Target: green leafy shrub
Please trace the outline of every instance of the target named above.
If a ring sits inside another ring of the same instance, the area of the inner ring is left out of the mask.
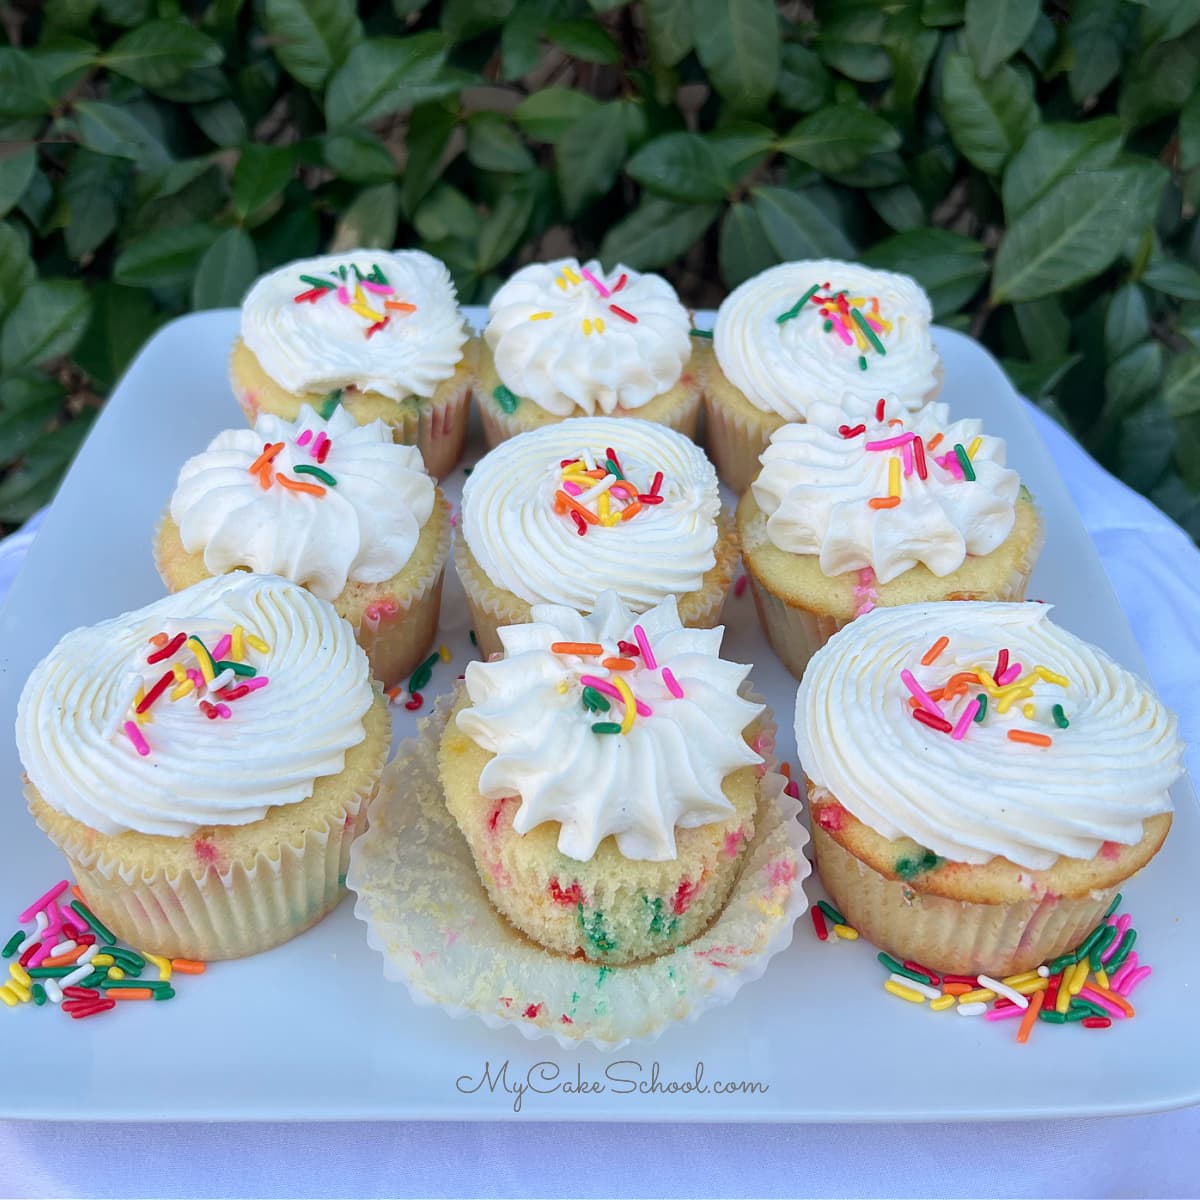
[[[347,0],[50,0],[0,7],[0,143],[0,521],[17,523],[48,499],[98,403],[144,339],[165,319],[184,310],[235,304],[255,274],[324,247],[419,245],[446,259],[466,300],[484,300],[516,262],[571,251],[666,271],[692,305],[711,305],[740,280],[780,260],[817,255],[852,257],[913,273],[930,291],[939,320],[983,338],[1024,392],[1057,412],[1101,460],[1200,534],[1200,487],[1200,0],[845,0],[811,3],[727,0],[381,0],[356,6]]]

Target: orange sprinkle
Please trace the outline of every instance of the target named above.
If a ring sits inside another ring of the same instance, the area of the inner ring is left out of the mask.
[[[595,468],[590,470],[586,470],[578,473],[597,480],[605,478],[608,472],[602,468]]]
[[[327,490],[322,486],[294,480],[278,472],[275,477],[278,483],[289,490],[306,493],[316,496],[323,496]]]
[[[1045,999],[1045,991],[1041,990],[1034,993],[1020,1023],[1016,1039],[1018,1043],[1023,1044],[1027,1042]]]
[[[957,996],[966,994],[977,989],[973,985],[964,983],[949,983],[941,985],[943,994]]]
[[[269,490],[272,483],[272,474],[269,468],[258,471],[258,477],[262,490]]]
[[[77,884],[71,886],[71,891],[75,898],[86,903],[83,893]]]
[[[1048,747],[1052,745],[1052,738],[1048,735],[1020,729],[1008,730],[1007,736],[1010,741],[1042,747]]]
[[[207,965],[203,962],[180,958],[175,958],[171,960],[172,970],[185,974],[203,974],[206,970]]]
[[[925,444],[928,451],[934,451],[943,440],[945,435],[939,432]]]
[[[621,520],[626,521],[630,519],[638,513],[643,507],[640,501],[635,500],[624,509],[621,514]]]
[[[974,672],[959,672],[952,676],[943,689],[943,693],[946,698],[952,698],[973,686],[978,686],[980,681]]]
[[[417,311],[417,306],[410,303],[397,301],[385,300],[385,309],[409,313]]]
[[[627,671],[635,669],[636,665],[633,660],[627,658],[617,657],[609,657],[602,660],[602,666],[610,669]]]
[[[390,701],[394,702],[397,697],[403,690],[402,686],[398,685],[385,692]]]
[[[597,516],[584,506],[578,503],[570,496],[562,490],[557,490],[556,495],[556,500],[560,498],[567,507],[579,513],[587,524],[599,525],[600,521]]]
[[[1135,1010],[1125,997],[1107,988],[1101,986],[1097,983],[1091,982],[1087,986],[1100,995],[1106,1000],[1120,1008],[1126,1016],[1132,1018],[1135,1014]]]
[[[949,638],[946,636],[940,636],[933,644],[920,661],[922,665],[927,666],[932,665],[949,644]]]
[[[38,965],[42,967],[58,967],[68,965],[74,963],[83,953],[87,946],[81,945],[72,950],[57,956],[49,957],[44,960]]]
[[[893,418],[888,421],[888,426],[890,427],[903,426],[903,420],[898,418]]]
[[[596,643],[588,643],[561,641],[550,644],[551,653],[572,654],[590,656],[603,654],[603,646]]]
[[[790,763],[785,761],[780,765],[780,770],[784,777],[790,779],[791,777],[791,770]]]
[[[896,496],[890,496],[888,497],[873,498],[867,502],[872,509],[890,509],[898,506],[901,502],[900,497]]]
[[[105,997],[117,1000],[149,1000],[153,998],[154,994],[153,990],[148,988],[115,988],[105,991]]]
[[[255,474],[274,461],[275,457],[281,452],[284,446],[284,442],[278,442],[264,447],[263,451],[249,468],[250,473]]]
[[[152,636],[149,640],[150,644],[154,645],[156,648],[160,648],[166,644],[169,639],[168,639],[166,634],[161,632]]]
[[[939,701],[945,698],[947,693],[945,688],[932,689],[927,693],[930,699],[935,701]],[[914,708],[919,707],[919,701],[914,697],[909,697],[909,704]]]

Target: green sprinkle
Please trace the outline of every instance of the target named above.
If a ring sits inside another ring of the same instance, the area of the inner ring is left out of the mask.
[[[664,935],[669,936],[674,933],[677,923],[677,918],[670,915],[664,916],[662,897],[650,898],[644,894],[642,898],[643,902],[650,910],[649,933],[656,935]]]
[[[1086,1008],[1077,1008],[1072,1006],[1064,1016],[1064,1019],[1067,1023],[1080,1021],[1095,1014],[1090,1011],[1091,1005]]]
[[[123,979],[125,980],[108,980],[102,985],[104,991],[119,990],[125,990],[135,988],[148,988],[155,992],[171,988],[170,984],[164,981],[136,980]]]
[[[892,971],[901,972],[905,970],[902,963],[892,957],[885,952],[881,951],[877,954],[877,958],[880,963]],[[836,922],[840,924],[845,922]],[[827,917],[830,914],[826,913]]]
[[[585,706],[591,712],[606,712],[610,710],[611,706],[608,700],[600,693],[591,687],[585,687],[582,692],[582,699]]]
[[[1069,721],[1066,716],[1061,704],[1055,704],[1052,709],[1053,718],[1058,728],[1065,729],[1069,727]]]
[[[214,670],[218,676],[226,669],[232,670],[237,676],[244,677],[253,677],[257,675],[257,670],[253,666],[244,663],[227,660],[222,660],[219,662],[214,663]]]
[[[856,307],[850,310],[852,316],[865,336],[871,343],[874,349],[882,356],[886,356],[886,349],[868,322]]]
[[[318,412],[322,419],[328,420],[341,402],[342,392],[341,388],[331,391],[318,407]]]
[[[2,957],[9,958],[15,954],[17,948],[26,937],[25,931],[18,929],[10,938],[3,947]]]
[[[1114,953],[1104,967],[1110,974],[1120,967],[1128,956],[1137,938],[1137,931],[1131,928],[1126,931]]]
[[[954,451],[958,459],[965,480],[975,482],[976,476],[973,467],[964,447],[959,443],[954,444]]]
[[[146,966],[146,960],[134,951],[123,947],[113,946],[107,952],[121,965],[130,964],[140,970]]]
[[[1067,967],[1074,965],[1076,961],[1074,953],[1066,953],[1047,964],[1049,972],[1051,976],[1058,974]]]
[[[614,722],[599,722],[592,724],[591,728],[592,732],[598,734],[621,734],[621,724]]]
[[[613,968],[602,965],[599,965],[598,974],[595,987],[599,988],[603,983],[606,977],[613,972]],[[580,906],[581,912],[581,921],[582,919],[582,906]]]
[[[626,479],[620,469],[612,458],[606,458],[605,463],[605,467],[608,472],[614,474],[619,481]]]
[[[474,469],[473,467],[469,466],[465,467],[463,473],[465,477],[469,477],[472,473]]]
[[[615,949],[617,944],[610,932],[605,928],[603,911],[595,910],[590,918],[585,916],[584,907],[581,902],[577,907],[578,917],[584,936],[599,953],[607,953]]]
[[[817,905],[827,918],[835,924],[847,924],[845,917],[830,903],[824,900],[820,900]]]
[[[73,965],[69,965],[58,967],[44,967],[28,968],[28,973],[31,978],[61,978],[78,968]]]
[[[36,983],[31,986],[31,993],[33,1001],[37,1006],[41,1006],[46,1003],[47,997],[42,985]]]
[[[299,277],[301,281],[315,287],[325,290],[335,290],[335,285],[327,280],[302,274]]]
[[[1082,1016],[1111,1016],[1102,1007],[1082,998],[1074,997],[1069,1007],[1068,1013],[1078,1013]],[[1082,1019],[1078,1016],[1072,1019]]]
[[[408,688],[410,692],[419,690],[428,684],[432,676],[433,667],[440,661],[440,655],[436,652],[432,654],[417,667],[410,678]]]
[[[1123,898],[1122,893],[1117,893],[1104,914],[1104,918],[1106,919],[1112,915],[1119,907]]]
[[[371,281],[383,286],[389,286],[388,281],[378,264],[372,264],[372,269],[371,273],[368,277]]]
[[[338,269],[339,276],[342,280],[346,280],[346,269],[345,265],[341,265]]]
[[[1107,925],[1104,931],[1091,948],[1089,961],[1092,972],[1101,969],[1101,956],[1115,940],[1117,936],[1117,930],[1115,925]]]
[[[153,997],[154,1001],[166,1001],[172,999],[176,996],[176,992],[174,988],[168,985],[162,989],[156,991]]]
[[[1090,955],[1092,948],[1108,927],[1102,920],[1089,934],[1074,951],[1074,961],[1078,962]]]
[[[92,929],[108,946],[114,946],[116,939],[112,932],[80,901],[74,900],[70,906]]]
[[[1066,1023],[1068,1019],[1067,1014],[1054,1011],[1043,1008],[1038,1014],[1038,1019],[1049,1023],[1060,1024]]]
[[[859,356],[858,363],[860,370],[866,371],[868,366],[865,356]]]
[[[107,980],[107,968],[100,968],[79,981],[77,986],[91,988],[97,987],[102,983]]]
[[[908,880],[935,868],[941,860],[931,851],[925,850],[920,857],[911,858],[905,857],[897,860],[894,866],[895,873],[902,879]]]
[[[782,324],[798,316],[803,307],[818,290],[819,285],[814,285],[799,299],[793,307],[776,318],[776,324]]]
[[[696,328],[692,328],[690,331],[690,336],[712,339],[713,335],[712,331],[703,330]]]
[[[980,693],[977,697],[979,706],[973,719],[975,723],[982,723],[986,716],[988,699],[986,693]]]
[[[473,628],[469,632],[470,643],[474,646],[478,646],[477,636]]]
[[[826,320],[823,327],[825,332],[830,332],[833,328],[831,320]]]
[[[319,466],[307,464],[303,464],[293,468],[294,473],[298,475],[303,474],[311,475],[319,479],[328,486],[333,487],[337,485],[337,480],[330,474]]]
[[[514,412],[520,403],[520,398],[502,384],[493,390],[493,397],[505,413],[510,414]]]

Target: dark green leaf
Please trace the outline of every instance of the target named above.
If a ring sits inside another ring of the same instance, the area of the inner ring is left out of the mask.
[[[908,176],[904,160],[895,150],[869,155],[860,162],[849,168],[828,171],[829,177],[848,187],[855,188],[874,188],[888,186],[906,181]]]
[[[0,437],[6,465],[23,456],[45,436],[48,424],[58,415],[62,406],[62,387],[57,381],[40,372],[32,371],[0,380]]]
[[[367,123],[384,114],[404,110],[456,92],[461,85],[459,79],[443,76],[446,49],[443,37],[436,32],[422,32],[402,39],[381,37],[357,43],[330,80],[325,99],[326,118],[331,128]]]
[[[505,23],[501,34],[502,78],[506,80],[518,80],[534,70],[542,54],[541,35],[550,18],[546,6],[538,0],[519,0]]]
[[[234,227],[225,231],[215,239],[200,261],[192,286],[192,307],[197,310],[238,306],[257,275],[257,257],[253,240],[244,230]]]
[[[392,183],[385,183],[363,190],[339,219],[330,247],[331,252],[345,251],[360,247],[377,248],[389,248],[394,245],[400,210],[400,196],[398,187]]]
[[[18,203],[18,209],[26,218],[37,233],[43,236],[50,232],[51,205],[54,199],[54,189],[45,171],[36,167]]]
[[[11,223],[0,221],[0,317],[9,311],[37,277],[37,271],[29,252],[28,241]]]
[[[1200,165],[1200,90],[1189,99],[1180,115],[1178,132],[1179,138],[1179,167],[1188,172]]]
[[[581,117],[559,139],[555,163],[559,188],[566,214],[573,217],[593,200],[605,194],[615,182],[626,155],[626,132],[615,105],[604,105]]]
[[[482,219],[470,200],[458,189],[446,183],[439,183],[424,202],[414,217],[414,225],[423,240],[430,243],[452,241],[461,243],[472,242],[478,237],[482,224]]]
[[[582,61],[611,65],[621,61],[621,51],[606,31],[592,20],[582,19],[550,23],[546,30],[548,39],[569,55]]]
[[[874,267],[905,273],[914,277],[929,295],[935,317],[941,319],[961,308],[979,289],[988,276],[984,247],[972,239],[947,230],[927,228],[895,235],[869,248],[863,255],[863,261]]]
[[[98,388],[105,390],[112,388],[147,338],[163,323],[164,317],[148,293],[140,288],[129,288],[110,283],[103,283],[94,291],[92,317],[83,338],[74,352],[73,358],[92,378]]]
[[[842,171],[854,167],[868,155],[897,148],[900,143],[900,135],[887,121],[867,109],[852,105],[833,105],[816,112],[798,122],[778,144],[781,151],[824,172]]]
[[[1104,328],[1104,341],[1108,358],[1113,361],[1144,340],[1150,332],[1150,321],[1144,293],[1138,284],[1131,282],[1125,284],[1114,292],[1108,304]]]
[[[782,47],[780,69],[778,80],[778,98],[785,107],[800,112],[811,112],[827,104],[832,96],[832,79],[816,53],[797,43],[788,43]]]
[[[776,8],[772,0],[739,0],[735,5],[723,0],[694,0],[695,39],[697,53],[718,93],[737,111],[762,109],[775,90],[780,61],[780,44]]]
[[[767,236],[758,212],[750,203],[738,202],[728,208],[721,222],[719,240],[719,262],[722,279],[726,287],[731,289],[752,276],[776,264],[779,260],[772,244]]]
[[[753,191],[754,207],[761,221],[765,233],[780,260],[788,261],[824,257],[847,259],[854,257],[854,246],[839,224],[806,191],[764,186]]]
[[[619,262],[636,269],[652,269],[668,263],[692,247],[710,227],[720,211],[720,206],[716,203],[689,205],[654,197],[646,197],[635,210],[610,228],[601,245],[599,253],[601,260],[610,268]]]
[[[971,59],[966,55],[955,53],[947,56],[943,67],[940,111],[955,144],[971,163],[986,173],[998,174],[1038,122],[1038,113],[1029,81],[1012,66],[1002,65],[989,79],[980,78]]]
[[[11,523],[24,521],[52,499],[62,475],[82,443],[95,416],[95,410],[89,408],[68,424],[61,426],[42,437],[15,470],[11,471],[0,485],[0,521]]]
[[[915,112],[927,74],[942,41],[940,35],[924,26],[912,4],[898,7],[887,16],[883,44],[892,65],[890,107],[905,124],[910,124],[915,118]]]
[[[294,174],[296,162],[295,146],[274,146],[251,143],[244,147],[234,172],[232,182],[232,197],[234,210],[243,220],[277,197],[284,189]]]
[[[961,24],[965,19],[965,0],[921,0],[921,21],[928,26],[942,28]]]
[[[229,80],[219,67],[212,66],[188,71],[178,81],[168,84],[157,86],[152,89],[156,96],[183,104],[211,101],[228,96],[230,89]]]
[[[1106,414],[1116,418],[1126,415],[1158,387],[1163,375],[1163,356],[1161,344],[1154,341],[1145,341],[1111,363],[1105,372]]]
[[[156,88],[178,82],[189,70],[219,64],[223,58],[223,52],[217,43],[183,20],[155,20],[139,26],[121,37],[104,55],[102,61],[107,68],[131,79],[145,87]]]
[[[775,145],[775,134],[766,126],[746,121],[740,121],[722,127],[704,136],[704,140],[716,157],[721,174],[732,180],[738,179],[758,166]]]
[[[1172,356],[1167,365],[1163,395],[1168,410],[1174,418],[1200,414],[1200,350],[1191,350]]]
[[[68,213],[65,231],[66,246],[70,257],[77,260],[94,252],[117,228],[120,202],[125,196],[128,172],[122,159],[99,155],[81,147],[70,162],[63,188],[63,194]]]
[[[1153,45],[1139,57],[1123,78],[1118,103],[1118,114],[1131,125],[1139,126],[1182,109],[1200,85],[1200,30],[1182,39]]]
[[[1071,335],[1070,321],[1060,299],[1056,296],[1049,296],[1013,306],[1013,311],[1027,351],[1034,362],[1061,358],[1067,351]]]
[[[723,198],[729,183],[718,155],[704,138],[694,133],[681,132],[665,134],[645,144],[629,161],[626,169],[631,177],[650,190],[673,199],[688,201],[715,201]]]
[[[1143,45],[1166,41],[1179,37],[1200,22],[1200,0],[1138,0],[1141,10],[1139,33]]]
[[[17,118],[40,117],[48,110],[53,96],[45,69],[40,62],[27,52],[9,47],[0,47],[0,118]]]
[[[35,282],[26,289],[19,303],[6,318],[0,336],[0,362],[5,372],[36,365],[70,353],[82,335],[90,313],[90,299],[82,284],[75,280],[54,279]]]
[[[1139,491],[1150,491],[1163,476],[1170,464],[1175,445],[1175,428],[1160,400],[1153,399],[1122,422],[1120,435],[1117,441],[1116,468],[1124,480]]]
[[[57,33],[81,33],[87,29],[97,6],[97,0],[47,0],[43,7],[43,13],[47,28]]]
[[[361,40],[362,29],[353,0],[265,0],[265,27],[272,41],[272,48],[280,63],[291,76],[308,88],[317,89],[324,84],[330,72],[341,64],[353,46]]]
[[[1110,166],[1120,152],[1123,136],[1122,126],[1115,117],[1103,117],[1089,122],[1039,126],[1029,135],[1004,172],[1002,192],[1006,216],[1010,222],[1016,219],[1062,177],[1075,173]]]
[[[83,144],[97,153],[131,159],[140,163],[165,163],[170,161],[170,155],[160,138],[128,109],[99,101],[78,101],[73,108],[79,121],[80,137]]]
[[[522,173],[533,169],[535,165],[532,155],[508,120],[494,112],[480,112],[472,115],[468,122],[466,151],[468,160],[480,170],[513,173]]]
[[[341,177],[355,183],[376,183],[393,179],[397,174],[397,164],[388,147],[366,129],[349,129],[342,132],[328,135],[323,141],[323,156],[327,164]]]
[[[454,42],[467,41],[490,29],[498,27],[508,19],[514,9],[514,0],[445,0],[441,7],[441,27],[447,37]]]
[[[662,67],[673,67],[691,51],[695,44],[694,19],[691,0],[644,0],[643,7],[647,33],[651,54],[655,62]]]
[[[1078,352],[1056,358],[1043,360],[1033,363],[1022,360],[1003,360],[1002,364],[1014,387],[1019,393],[1036,402],[1040,401],[1051,394],[1066,375],[1083,358]]]
[[[36,149],[32,146],[27,146],[12,153],[5,157],[0,157],[0,217],[4,216],[14,207],[25,191],[33,176],[37,161]]]
[[[1040,11],[1040,0],[967,0],[965,12],[965,41],[981,78],[988,78],[998,65],[1006,61],[1019,50],[1033,29]]]
[[[826,3],[818,5],[820,32],[814,46],[825,63],[851,80],[868,83],[884,82],[891,74],[891,60],[883,47],[887,18],[883,5],[870,0],[863,2]]]
[[[404,168],[401,186],[401,201],[404,213],[411,216],[437,179],[457,123],[455,116],[440,105],[427,105],[415,109],[410,118],[407,141],[408,156]]]
[[[160,228],[131,240],[114,263],[114,280],[127,286],[166,287],[190,282],[201,257],[213,241],[213,231],[207,224],[198,223],[188,225]]]
[[[1200,273],[1194,268],[1180,261],[1163,258],[1154,262],[1142,273],[1140,280],[1143,284],[1160,293],[1187,300],[1200,300]]]
[[[574,122],[597,108],[598,102],[587,93],[560,87],[551,87],[538,90],[518,104],[513,114],[518,125],[527,136],[538,141],[555,143]]]
[[[1070,93],[1076,103],[1082,103],[1106,89],[1119,74],[1122,58],[1122,46],[1116,30],[1115,23],[1088,22],[1081,27],[1078,19],[1073,19],[1067,34],[1072,63],[1069,74]],[[1114,10],[1117,4],[1109,2],[1105,6]]]
[[[306,196],[296,199],[288,196],[282,209],[253,231],[261,270],[265,272],[299,258],[314,256],[322,246],[323,239],[314,210]]]
[[[222,147],[240,146],[247,141],[249,131],[244,115],[236,103],[229,99],[221,99],[191,107],[191,116],[203,133],[216,145]]]
[[[527,185],[506,189],[480,229],[478,239],[476,270],[482,275],[498,266],[517,245],[524,236],[534,207],[536,197],[533,188]]]
[[[1145,228],[1151,221],[1167,177],[1164,169],[1144,159],[1127,164],[1080,173],[1061,179],[1010,226],[999,247],[995,263],[992,292],[994,302],[1030,300],[1071,287],[1100,273],[1118,256],[1125,241]]]
[[[1058,32],[1056,26],[1045,12],[1039,12],[1033,28],[1022,47],[1022,52],[1042,75],[1048,74],[1058,43]]]
[[[99,0],[99,7],[106,20],[113,24],[125,27],[136,25],[148,19],[150,8],[150,0]]]
[[[897,184],[888,187],[869,189],[865,194],[873,209],[889,227],[898,232],[913,230],[925,225],[928,216],[916,191],[909,184]]]

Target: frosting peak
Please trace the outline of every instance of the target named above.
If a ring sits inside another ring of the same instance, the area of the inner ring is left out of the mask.
[[[292,393],[319,393],[349,387],[376,392],[398,401],[410,395],[428,397],[454,372],[469,334],[457,305],[455,286],[444,263],[421,251],[360,250],[292,262],[260,278],[246,295],[241,312],[241,336],[269,376]]]
[[[722,628],[698,630],[681,626],[673,596],[638,618],[610,591],[601,596],[591,617],[562,606],[534,605],[532,623],[500,629],[506,657],[491,663],[469,663],[464,683],[471,703],[457,717],[458,727],[493,756],[480,775],[480,792],[485,798],[521,797],[513,828],[523,835],[547,820],[560,822],[558,849],[569,857],[587,862],[604,838],[612,835],[625,858],[662,861],[675,858],[675,831],[726,819],[734,809],[721,790],[725,775],[762,760],[743,740],[742,731],[763,708],[737,694],[750,669],[718,658]]]
[[[611,413],[616,409],[636,410],[676,384],[690,355],[690,321],[672,286],[659,275],[643,274],[620,265],[608,274],[595,259],[582,266],[574,257],[522,267],[497,291],[490,304],[485,338],[493,353],[497,372],[505,387],[556,415]]]

